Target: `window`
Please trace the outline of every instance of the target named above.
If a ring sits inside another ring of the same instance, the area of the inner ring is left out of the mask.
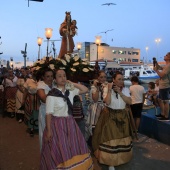
[[[119,54],[126,54],[126,51],[119,50],[118,53]]]
[[[116,50],[112,50],[112,53],[115,54],[116,54]]]
[[[139,55],[139,52],[132,52],[132,55]]]
[[[138,59],[132,59],[132,62],[138,62]]]

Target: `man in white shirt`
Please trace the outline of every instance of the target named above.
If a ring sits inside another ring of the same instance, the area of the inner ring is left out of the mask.
[[[137,76],[133,76],[131,79],[132,84],[129,89],[130,91],[130,93],[132,101],[131,109],[135,123],[137,131],[138,130],[140,123],[140,121],[142,110],[145,97],[145,91],[143,86],[139,85],[139,80]]]

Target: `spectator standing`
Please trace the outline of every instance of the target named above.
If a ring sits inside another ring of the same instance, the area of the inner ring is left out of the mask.
[[[160,77],[159,84],[159,96],[160,102],[159,102],[161,110],[161,114],[159,120],[162,121],[169,121],[169,108],[170,92],[170,52],[168,52],[164,57],[164,59],[166,63],[166,64],[162,69],[160,66],[158,68],[158,65],[155,66],[154,69],[159,76]],[[163,70],[162,71],[158,70],[160,68],[161,69]]]
[[[143,86],[139,85],[139,80],[137,76],[133,76],[131,79],[131,82],[132,84],[129,89],[130,91],[130,93],[132,101],[131,109],[133,116],[137,131],[139,128],[141,115],[144,101],[145,97],[145,91]]]

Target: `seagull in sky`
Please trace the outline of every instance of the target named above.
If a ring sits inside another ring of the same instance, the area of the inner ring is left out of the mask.
[[[117,5],[114,3],[104,3],[106,4],[102,4],[102,6],[105,5],[109,5],[107,6],[113,5]]]
[[[113,31],[115,29],[112,29],[105,31],[99,33],[105,33],[105,34],[110,31]]]

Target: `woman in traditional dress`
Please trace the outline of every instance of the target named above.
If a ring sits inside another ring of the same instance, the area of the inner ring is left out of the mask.
[[[52,89],[47,97],[46,102],[46,128],[43,135],[43,146],[41,151],[40,164],[40,169],[43,170],[61,169],[74,170],[92,170],[93,168],[92,157],[91,159],[90,152],[84,138],[76,122],[72,115],[72,109],[73,99],[75,95],[79,95],[87,92],[88,88],[81,84],[73,83],[74,87],[75,87],[73,91],[65,89],[66,82],[68,82],[66,75],[64,70],[56,70],[56,87]]]
[[[53,72],[50,68],[45,68],[47,69],[44,69],[42,73],[42,77],[43,81],[39,81],[37,87],[37,94],[40,100],[39,115],[38,119],[39,133],[40,149],[41,151],[42,146],[42,142],[43,132],[45,128],[45,121],[46,105],[46,99],[48,92],[52,89],[52,85],[54,77],[54,73]]]
[[[22,108],[21,107],[23,103],[24,89],[25,91],[24,84],[25,82],[28,77],[26,73],[26,71],[23,67],[20,71],[21,72],[21,76],[18,78],[17,83],[17,87],[18,89],[16,95],[16,105],[15,109],[16,117],[19,123],[21,123],[24,119],[24,109]]]
[[[114,166],[117,166],[126,163],[130,161],[132,157],[132,142],[130,124],[128,111],[126,108],[126,104],[131,104],[131,98],[129,92],[125,91],[123,87],[124,87],[123,77],[122,73],[118,72],[113,76],[113,82],[108,84],[105,88],[103,96],[104,98],[104,102],[106,103],[106,107],[103,109],[96,126],[94,132],[92,140],[92,145],[94,150],[94,154],[99,162],[100,163],[106,165],[107,165],[107,169],[112,170],[114,170]]]
[[[38,112],[39,108],[39,102],[36,92],[37,94],[37,85],[38,79],[36,79],[36,75],[35,72],[33,72],[31,78],[28,78],[25,83],[24,86],[25,89],[24,94],[23,105],[25,106],[24,108],[25,114],[24,121],[28,127],[30,135],[33,136],[34,134],[34,129],[38,129],[38,115],[33,115],[35,110],[35,113]],[[36,119],[37,120],[31,120],[33,116],[37,116]]]
[[[93,81],[92,86],[91,84],[90,96],[92,101],[91,102],[89,106],[87,111],[87,115],[85,127],[85,137],[87,142],[88,140],[88,145],[91,146],[91,141],[93,132],[99,117],[102,109],[103,109],[104,105],[103,100],[103,90],[106,85],[107,87],[106,76],[106,75],[104,71],[99,71],[97,79]]]
[[[15,108],[16,100],[15,102],[16,98],[17,86],[17,81],[18,79],[14,74],[12,69],[9,69],[8,72],[8,74],[6,78],[5,77],[2,83],[4,85],[5,89],[4,88],[5,104],[5,111],[10,114],[11,119],[12,118],[15,117]]]

